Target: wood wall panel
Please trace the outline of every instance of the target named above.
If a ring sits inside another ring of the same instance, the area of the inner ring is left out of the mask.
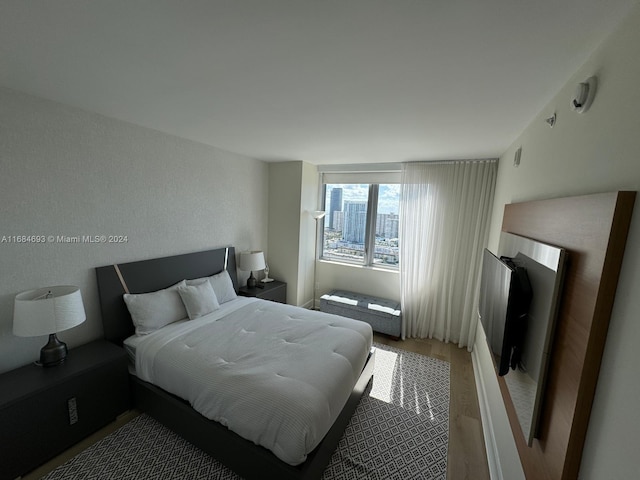
[[[531,448],[527,446],[503,378],[499,376],[499,382],[523,467],[528,479],[573,479],[577,478],[610,317],[636,193],[632,192],[615,192],[610,193],[510,204],[505,206],[502,230],[565,248],[569,253],[562,296],[550,360],[539,433]]]

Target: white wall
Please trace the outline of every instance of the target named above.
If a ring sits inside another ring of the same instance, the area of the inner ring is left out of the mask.
[[[319,184],[319,174],[316,166],[303,162],[302,167],[302,182],[300,217],[300,254],[298,296],[298,300],[297,305],[301,305],[309,308],[312,307],[313,300],[315,251],[316,240],[315,231],[315,221],[312,216],[311,212],[318,210]]]
[[[319,261],[318,266],[318,280],[319,286],[318,297],[335,289],[340,289],[372,295],[393,300],[400,301],[400,282],[398,270],[393,270],[344,264],[328,261]]]
[[[271,277],[287,282],[287,303],[299,306],[310,307],[313,293],[312,288],[314,246],[313,242],[314,230],[314,221],[309,212],[317,209],[318,175],[316,167],[303,161],[275,162],[269,165],[269,249]]]
[[[489,246],[494,252],[497,247],[505,203],[619,190],[638,190],[640,186],[640,31],[640,5],[637,5],[618,31],[605,41],[584,66],[577,72],[500,159]],[[619,479],[640,478],[640,463],[637,458],[637,436],[640,431],[640,417],[637,413],[637,400],[640,396],[637,347],[640,343],[640,294],[640,204],[636,203],[604,354],[580,471],[580,479]],[[502,402],[492,379],[487,349],[483,348],[481,331],[476,341],[475,366],[488,392],[490,412],[496,433],[498,449],[505,479],[523,478],[506,418]],[[597,75],[599,82],[597,95],[590,111],[581,115],[570,110],[569,103],[577,83],[592,75]],[[522,145],[521,165],[517,169],[512,164],[515,150]],[[551,130],[543,120],[557,111],[557,125]]]
[[[215,148],[6,89],[0,87],[0,196],[0,236],[27,235],[127,235],[128,241],[122,244],[30,244],[0,243],[0,372],[9,370],[37,359],[46,337],[24,338],[12,335],[13,298],[19,291],[59,284],[74,284],[81,288],[88,320],[80,326],[58,335],[72,347],[103,336],[98,302],[94,267],[103,265],[232,245],[240,250],[266,246],[268,177],[266,163],[222,151]]]
[[[270,266],[270,277],[287,283],[287,303],[297,305],[298,264],[299,244],[301,231],[300,226],[300,209],[302,162],[279,162],[269,164],[269,223],[268,240],[269,254],[267,260]]]

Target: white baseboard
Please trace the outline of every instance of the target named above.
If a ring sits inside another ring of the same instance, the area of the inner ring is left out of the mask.
[[[478,356],[478,349],[477,347],[472,350],[472,361],[480,410],[489,471],[491,480],[503,480],[495,432],[493,426],[485,384],[483,378],[483,373]]]

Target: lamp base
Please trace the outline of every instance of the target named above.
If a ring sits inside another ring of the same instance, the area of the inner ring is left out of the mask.
[[[257,284],[257,280],[256,279],[253,275],[253,273],[251,270],[250,276],[247,280],[247,287],[250,288],[255,288]]]
[[[65,362],[67,354],[67,347],[65,343],[60,341],[55,333],[49,335],[49,342],[40,350],[40,360],[39,365],[45,367],[50,367],[59,365]]]

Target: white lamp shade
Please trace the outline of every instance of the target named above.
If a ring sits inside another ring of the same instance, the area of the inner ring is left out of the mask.
[[[252,271],[261,270],[265,268],[266,266],[264,258],[264,255],[262,251],[249,251],[247,252],[241,252],[240,257],[240,262],[239,269],[246,271]]]
[[[53,286],[19,293],[15,298],[14,306],[13,333],[18,336],[36,336],[47,335],[69,329],[78,325],[85,321],[86,317],[80,289],[74,286]]]

